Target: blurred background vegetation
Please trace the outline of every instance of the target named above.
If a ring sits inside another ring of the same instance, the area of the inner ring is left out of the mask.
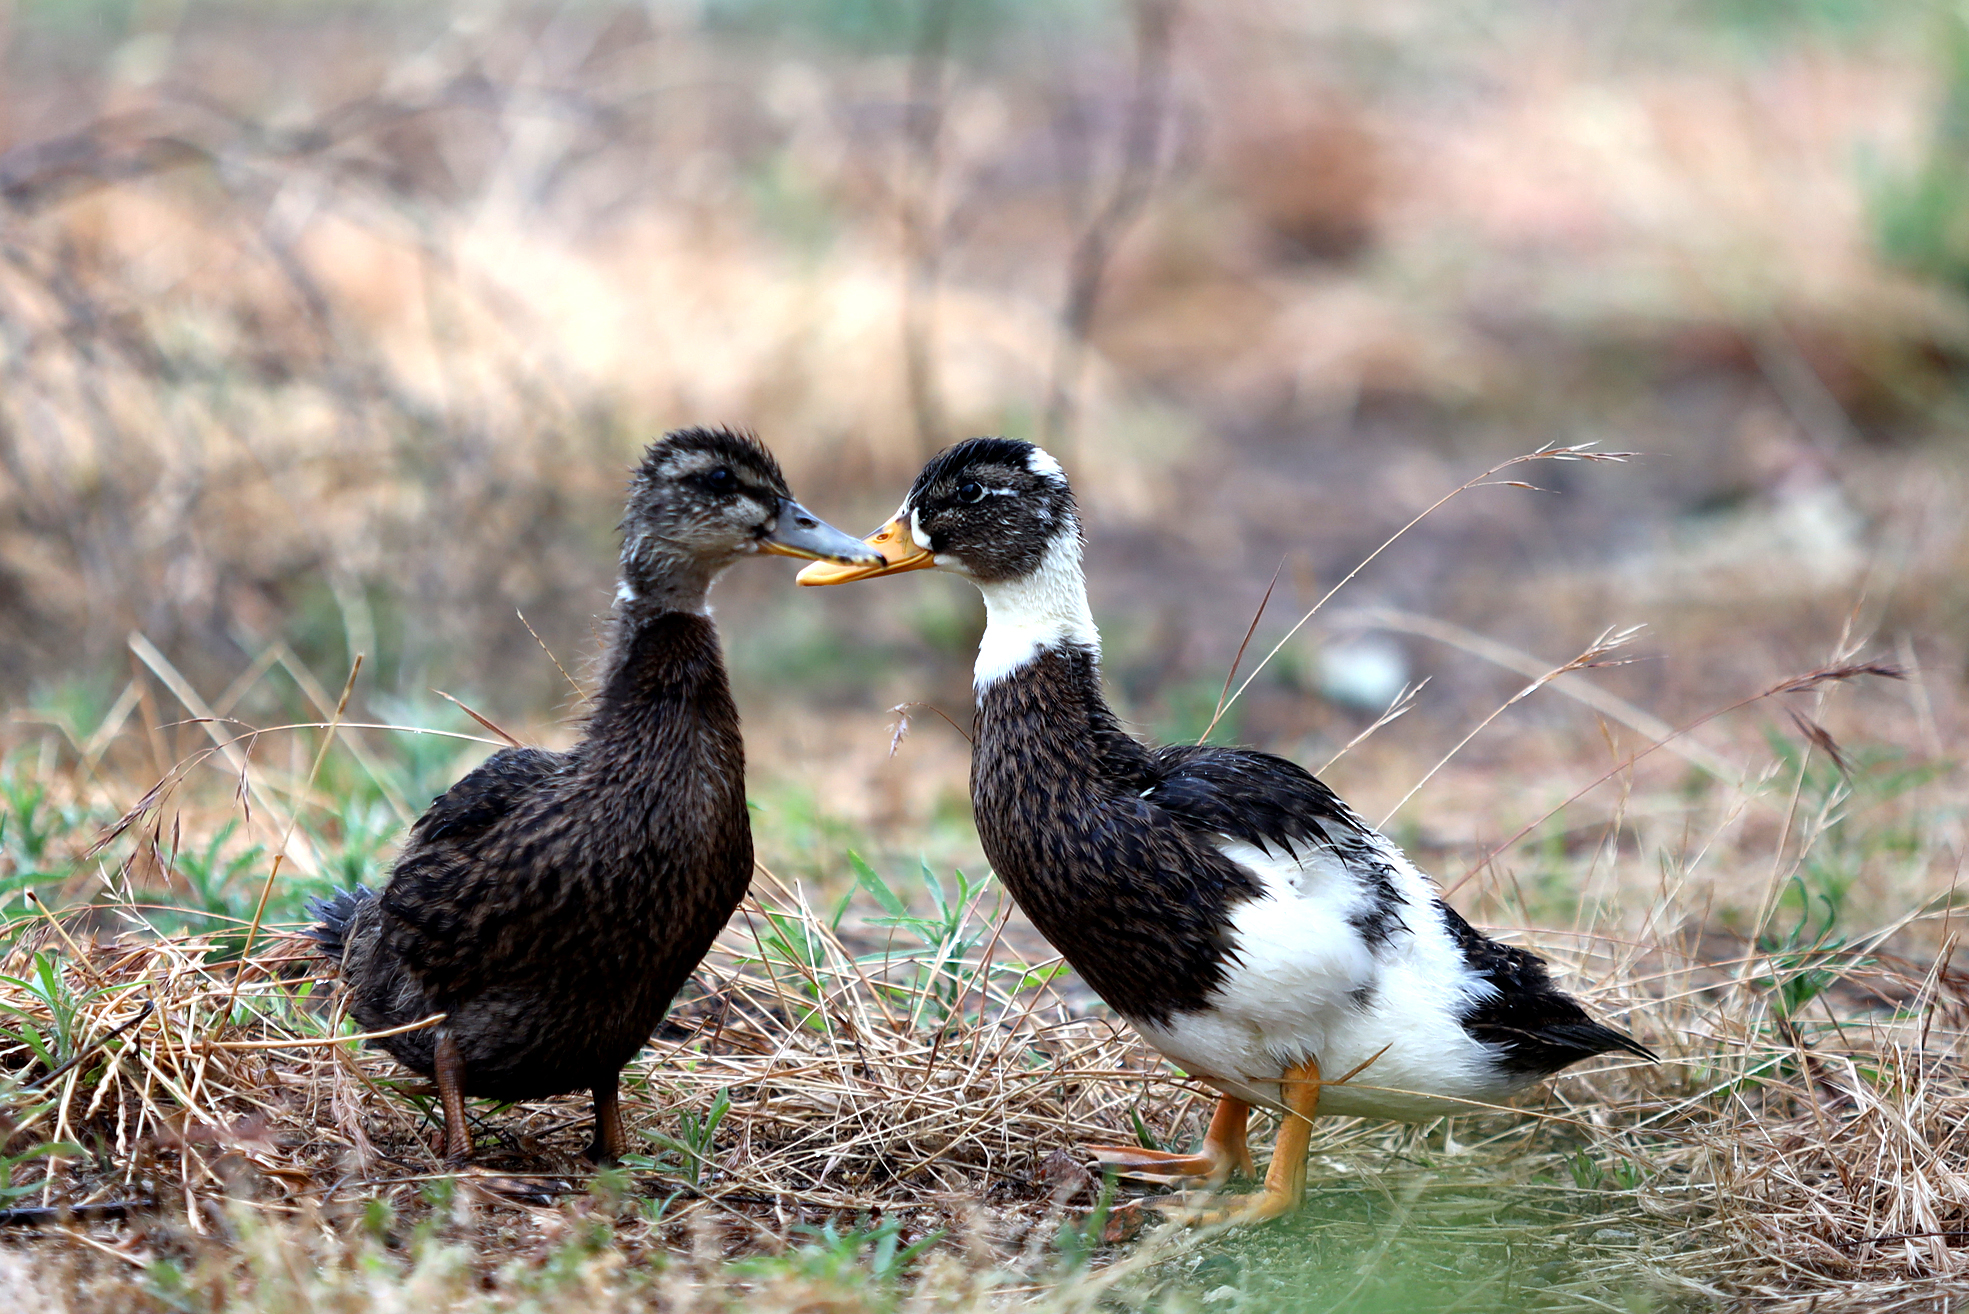
[[[15,0],[0,7],[0,673],[10,750],[151,780],[207,738],[161,671],[254,726],[320,719],[358,651],[368,655],[349,718],[471,730],[439,688],[528,737],[564,743],[581,703],[543,646],[579,681],[608,601],[622,483],[642,443],[677,424],[752,426],[779,452],[802,499],[851,529],[877,524],[928,451],[975,432],[1033,437],[1062,455],[1088,508],[1092,586],[1117,699],[1145,730],[1199,734],[1276,566],[1258,651],[1395,528],[1475,471],[1540,444],[1591,442],[1639,454],[1627,465],[1535,466],[1542,492],[1478,489],[1425,520],[1286,647],[1217,731],[1319,764],[1409,684],[1429,679],[1413,713],[1338,772],[1372,815],[1527,677],[1578,652],[1610,624],[1651,627],[1597,683],[1675,725],[1863,642],[1920,672],[1912,688],[1863,695],[1836,729],[1937,758],[1965,676],[1964,365],[1969,359],[1969,8],[1940,3],[1356,0],[676,0],[547,4]],[[927,711],[892,759],[890,706],[925,699],[964,723],[980,609],[969,589],[938,577],[803,594],[779,565],[735,569],[717,595],[776,861],[839,873],[847,834],[970,860],[961,740]],[[1467,845],[1496,806],[1495,775],[1605,751],[1590,711],[1547,696],[1489,728],[1404,816],[1411,842]],[[482,747],[375,745],[388,770],[349,769],[348,876],[377,874],[391,832]],[[275,841],[248,819],[226,851]],[[1704,733],[1762,743],[1756,722]]]

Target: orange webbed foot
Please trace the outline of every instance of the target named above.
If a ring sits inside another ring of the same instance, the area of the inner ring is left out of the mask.
[[[1282,1123],[1263,1189],[1257,1193],[1224,1197],[1192,1192],[1136,1204],[1135,1209],[1149,1208],[1193,1226],[1249,1225],[1270,1221],[1295,1211],[1303,1200],[1312,1116],[1317,1112],[1321,1080],[1317,1063],[1310,1060],[1288,1069],[1281,1082],[1281,1097],[1289,1112]],[[1207,1158],[1215,1145],[1219,1154],[1229,1157],[1228,1136],[1219,1136],[1220,1123],[1227,1134],[1235,1122],[1238,1150],[1243,1150],[1243,1125],[1246,1106],[1227,1097],[1221,1102],[1205,1147]],[[1236,1110],[1227,1113],[1226,1106],[1236,1104]],[[1250,1164],[1247,1150],[1242,1163]]]
[[[1220,1098],[1200,1153],[1187,1154],[1136,1147],[1094,1146],[1087,1149],[1099,1165],[1116,1170],[1120,1174],[1159,1182],[1201,1180],[1214,1188],[1227,1181],[1233,1172],[1254,1175],[1253,1161],[1245,1138],[1249,1106],[1243,1101],[1227,1096]]]

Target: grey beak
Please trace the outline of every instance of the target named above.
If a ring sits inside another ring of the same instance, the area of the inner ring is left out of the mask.
[[[855,565],[879,564],[882,560],[881,554],[860,539],[827,524],[789,497],[779,502],[775,528],[761,539],[761,550],[768,553],[810,560],[822,560]]]

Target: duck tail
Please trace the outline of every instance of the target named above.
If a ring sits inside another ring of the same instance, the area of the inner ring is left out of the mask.
[[[1660,1063],[1660,1057],[1657,1053],[1627,1033],[1611,1027],[1604,1027],[1612,1039],[1612,1048],[1616,1048],[1652,1063]]]
[[[320,920],[305,934],[315,941],[322,955],[340,964],[344,956],[349,928],[362,907],[374,899],[374,893],[366,888],[355,887],[326,898],[309,899],[307,907],[309,912]]]
[[[1659,1062],[1659,1056],[1628,1033],[1590,1020],[1581,1020],[1546,1028],[1539,1038],[1549,1044],[1575,1050],[1579,1059],[1603,1053],[1622,1051],[1650,1062]]]

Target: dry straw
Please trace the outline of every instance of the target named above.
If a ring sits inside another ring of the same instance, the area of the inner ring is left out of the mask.
[[[636,1245],[666,1249],[711,1226],[722,1252],[783,1249],[794,1225],[832,1218],[898,1218],[965,1237],[971,1266],[1016,1273],[1039,1236],[1093,1201],[1072,1147],[1150,1132],[1171,1142],[1195,1137],[1209,1101],[1107,1021],[1073,1009],[1052,984],[1052,963],[1023,961],[1009,946],[1005,911],[986,888],[966,889],[939,915],[888,888],[889,926],[820,914],[803,893],[762,870],[756,893],[735,919],[673,1025],[633,1069],[626,1105],[631,1125],[651,1136],[621,1189],[648,1202]],[[1812,1290],[1880,1298],[1961,1276],[1969,1229],[1961,1131],[1969,1106],[1958,1062],[1962,983],[1943,968],[1952,940],[1925,967],[1890,952],[1932,913],[1920,909],[1862,940],[1793,940],[1719,959],[1663,923],[1626,939],[1596,932],[1545,946],[1596,1001],[1666,1055],[1661,1070],[1608,1066],[1561,1080],[1542,1109],[1481,1111],[1424,1137],[1497,1190],[1551,1190],[1572,1201],[1573,1224],[1647,1239],[1592,1280],[1783,1299]],[[13,1074],[9,1154],[41,1141],[69,1148],[15,1165],[15,1182],[34,1182],[5,1218],[38,1223],[64,1211],[71,1243],[146,1263],[171,1247],[171,1232],[237,1234],[241,1209],[269,1226],[345,1217],[377,1198],[414,1217],[441,1173],[426,1096],[323,1003],[321,963],[292,931],[246,944],[241,928],[158,934],[135,892],[82,909],[39,912],[17,934],[0,991],[9,1036],[0,1065]],[[566,1199],[589,1200],[590,1175],[577,1156],[582,1108],[571,1098],[477,1112],[481,1167],[473,1196],[484,1259]],[[1332,1119],[1320,1129],[1320,1163],[1388,1167],[1419,1144],[1404,1130]],[[1772,886],[1813,858],[1843,800],[1838,790],[1815,805],[1797,799]],[[1162,1235],[1123,1270],[1140,1275],[1149,1259],[1208,1241]],[[122,830],[158,835],[156,790]],[[37,1054],[21,1026],[61,1040],[67,1054]],[[305,796],[305,780],[268,783],[274,796]],[[1726,833],[1748,803],[1743,798],[1715,822]],[[1688,885],[1710,846],[1674,875]],[[1687,889],[1668,887],[1664,905],[1686,905]],[[1426,1217],[1425,1188],[1404,1208]]]
[[[822,913],[803,888],[764,871],[670,1023],[629,1073],[624,1110],[640,1155],[599,1182],[578,1155],[585,1110],[574,1097],[474,1112],[478,1164],[462,1194],[444,1188],[428,1095],[337,1015],[322,964],[297,928],[260,925],[279,871],[270,868],[247,917],[188,933],[147,921],[179,853],[184,808],[204,834],[234,810],[296,844],[337,740],[364,772],[383,774],[357,735],[416,728],[345,721],[346,702],[313,685],[324,722],[258,728],[227,719],[246,686],[208,705],[156,649],[132,645],[211,743],[173,768],[79,855],[74,897],[106,858],[98,897],[16,919],[0,979],[0,1072],[6,1073],[6,1224],[49,1228],[34,1253],[136,1273],[163,1259],[197,1262],[264,1298],[370,1273],[361,1236],[378,1215],[459,1238],[480,1270],[524,1261],[583,1217],[606,1216],[613,1244],[589,1255],[602,1306],[630,1260],[669,1254],[700,1291],[761,1300],[764,1288],[719,1266],[735,1255],[784,1252],[812,1225],[895,1222],[900,1242],[943,1239],[915,1271],[923,1300],[1080,1308],[1148,1289],[1222,1239],[1164,1230],[1062,1277],[1056,1256],[1098,1195],[1075,1147],[1142,1136],[1173,1144],[1196,1139],[1212,1099],[1071,993],[988,883],[903,889],[863,867],[861,916]],[[1318,1128],[1315,1182],[1366,1181],[1386,1199],[1362,1272],[1410,1236],[1450,1235],[1447,1205],[1538,1199],[1551,1224],[1470,1232],[1483,1243],[1570,1247],[1546,1294],[1605,1304],[1644,1288],[1677,1300],[1753,1299],[1776,1308],[1929,1301],[1969,1270],[1961,979],[1949,970],[1951,897],[1924,898],[1864,936],[1785,901],[1821,865],[1850,858],[1847,824],[1864,771],[1825,729],[1828,694],[1893,669],[1847,656],[1721,709],[1813,697],[1791,760],[1762,774],[1709,782],[1704,803],[1653,813],[1635,804],[1640,762],[1691,726],[1628,753],[1591,785],[1621,785],[1605,841],[1571,869],[1585,914],[1574,931],[1535,937],[1585,997],[1665,1055],[1659,1070],[1622,1062],[1564,1075],[1535,1108],[1483,1109],[1421,1131],[1333,1119]],[[1953,851],[1931,794],[1895,812],[1897,862],[1925,881]],[[1584,677],[1625,636],[1609,634],[1535,679],[1476,729],[1548,684],[1605,713],[1608,699]],[[133,711],[119,698],[113,726],[72,734],[78,763],[61,788],[102,792],[103,744]],[[1637,882],[1664,855],[1639,920],[1610,914],[1592,890]],[[1713,935],[1717,877],[1748,887],[1735,938]],[[1536,823],[1471,866],[1510,891],[1506,854]],[[313,1253],[317,1277],[260,1264]],[[255,745],[294,738],[285,771]],[[201,802],[200,781],[224,782],[225,803]]]

